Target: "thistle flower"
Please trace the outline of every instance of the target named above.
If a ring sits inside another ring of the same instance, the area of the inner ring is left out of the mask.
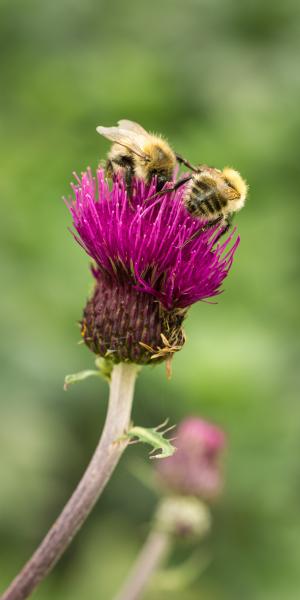
[[[177,449],[174,455],[159,462],[157,466],[157,471],[160,481],[173,493],[185,495],[194,495],[203,500],[211,500],[219,495],[223,485],[223,478],[219,462],[220,456],[225,446],[225,434],[221,429],[201,419],[190,417],[181,422],[177,430],[175,445]]]
[[[216,243],[218,233],[217,228],[201,230],[203,224],[188,213],[182,203],[183,186],[175,192],[167,193],[159,198],[151,198],[155,192],[155,181],[148,187],[141,181],[134,181],[131,199],[127,195],[125,183],[121,178],[115,180],[110,188],[102,169],[98,168],[95,179],[89,169],[72,187],[75,198],[68,203],[72,216],[75,230],[74,237],[94,261],[92,272],[95,279],[94,292],[85,307],[81,324],[83,338],[88,347],[99,356],[111,356],[114,362],[131,361],[140,364],[150,363],[152,359],[160,361],[171,357],[173,353],[181,349],[185,340],[182,324],[189,306],[200,300],[206,301],[220,293],[220,287],[231,266],[239,238],[231,245],[233,233],[224,241]]]

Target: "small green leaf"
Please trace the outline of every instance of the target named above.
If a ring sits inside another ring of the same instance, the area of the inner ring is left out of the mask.
[[[136,439],[141,442],[149,444],[153,449],[150,453],[150,458],[165,458],[173,455],[176,449],[171,443],[172,440],[164,437],[166,433],[175,427],[175,426],[170,427],[164,430],[161,429],[167,424],[167,421],[155,428],[146,428],[137,426],[133,426],[128,432],[127,435],[132,439]]]
[[[92,376],[99,376],[104,378],[108,382],[110,382],[111,374],[113,367],[113,363],[109,357],[108,358],[96,357],[95,364],[98,370],[85,370],[74,374],[66,375],[64,382],[64,390],[66,391],[69,385],[82,381]]]
[[[67,390],[69,385],[73,384],[86,379],[92,376],[101,376],[101,374],[99,370],[85,370],[74,374],[66,375],[64,382],[64,388],[65,392]]]

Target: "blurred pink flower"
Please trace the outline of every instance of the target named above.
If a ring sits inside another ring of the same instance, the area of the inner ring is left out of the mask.
[[[181,422],[177,429],[175,443],[177,450],[174,455],[158,462],[157,470],[160,481],[171,491],[178,494],[193,495],[205,500],[212,500],[220,494],[223,486],[223,476],[220,464],[220,456],[226,444],[225,434],[221,429],[199,418],[190,417]]]

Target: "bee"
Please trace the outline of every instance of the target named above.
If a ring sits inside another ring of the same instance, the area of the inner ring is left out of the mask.
[[[113,142],[106,163],[106,175],[111,178],[116,174],[121,173],[124,175],[127,191],[131,191],[133,177],[139,178],[149,186],[153,177],[156,177],[156,190],[161,191],[167,181],[172,180],[174,169],[176,165],[176,155],[170,147],[166,140],[161,137],[149,133],[138,124],[129,120],[120,120],[117,127],[104,127],[100,126],[96,128],[98,133]]]
[[[231,225],[234,214],[243,208],[246,200],[248,189],[247,184],[241,176],[239,172],[231,168],[227,167],[222,170],[205,165],[193,166],[186,160],[179,155],[176,155],[178,162],[183,164],[189,168],[193,173],[188,176],[181,179],[172,187],[160,193],[168,193],[177,189],[186,183],[182,199],[184,206],[191,215],[205,221],[202,231],[219,223],[223,226],[220,234],[217,239],[226,233]]]

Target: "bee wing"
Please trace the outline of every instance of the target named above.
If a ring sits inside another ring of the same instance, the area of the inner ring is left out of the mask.
[[[137,135],[134,131],[128,130],[118,127],[105,127],[99,126],[95,129],[98,133],[111,141],[119,144],[127,148],[141,157],[147,159],[147,155],[143,152],[143,147],[145,143],[145,136]]]
[[[119,121],[118,120],[118,124],[121,129],[124,129],[135,132],[138,136],[139,135],[147,137],[150,137],[150,135],[142,126],[137,123],[130,120],[123,119]]]

